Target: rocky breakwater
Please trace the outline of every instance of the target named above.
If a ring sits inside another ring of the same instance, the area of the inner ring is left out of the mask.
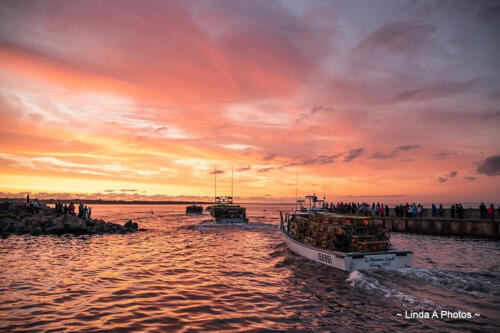
[[[14,201],[4,201],[0,206],[0,227],[1,237],[5,238],[12,234],[16,234],[20,235],[25,234],[36,235],[54,235],[69,234],[80,235],[103,234],[115,233],[124,234],[138,231],[139,227],[137,223],[129,221],[122,225],[105,221],[100,219],[84,219],[72,214],[63,214],[57,213],[52,209],[44,204],[40,204],[37,213],[32,205],[27,206],[26,202]]]

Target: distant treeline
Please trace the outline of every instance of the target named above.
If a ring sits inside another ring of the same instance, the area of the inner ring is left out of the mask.
[[[166,201],[154,201],[134,200],[130,201],[122,200],[113,200],[91,199],[83,199],[74,198],[70,199],[40,199],[40,201],[49,204],[54,204],[58,201],[63,203],[68,202],[80,203],[87,204],[112,204],[135,205],[186,205],[195,203],[202,205],[213,204],[216,202],[206,201],[176,201],[172,200]],[[295,205],[291,203],[250,203],[253,204],[258,204],[281,205]],[[0,198],[0,202],[7,200],[26,200],[26,198]],[[237,203],[235,204],[247,204],[249,203]]]
[[[113,200],[91,199],[86,199],[72,198],[70,199],[41,199],[39,200],[47,204],[54,204],[59,201],[64,203],[67,202],[71,202],[89,204],[124,204],[131,205],[129,204],[146,205],[164,205],[187,204],[194,204],[192,203],[201,204],[212,204],[215,202],[195,201],[152,201],[134,200],[130,201],[122,200]],[[26,198],[0,198],[0,202],[7,200],[26,200]]]

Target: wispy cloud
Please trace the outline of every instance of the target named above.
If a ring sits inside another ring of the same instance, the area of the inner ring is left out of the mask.
[[[364,152],[364,148],[357,148],[359,149],[354,149],[349,151],[345,156],[344,158],[344,162],[350,162],[358,157]]]
[[[483,161],[481,163],[477,168],[477,172],[480,174],[484,174],[488,176],[499,176],[500,174],[500,155],[492,155],[494,156],[490,156]]]
[[[421,147],[420,145],[402,145],[404,146],[399,146],[392,150],[391,152],[387,153],[376,152],[372,154],[370,158],[373,159],[388,159],[396,157],[401,152],[413,150],[417,149]]]

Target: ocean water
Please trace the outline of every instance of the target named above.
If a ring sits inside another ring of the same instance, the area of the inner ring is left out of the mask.
[[[281,331],[350,332],[431,331],[452,332],[461,331],[500,332],[500,241],[392,233],[391,240],[396,247],[414,251],[413,268],[393,271],[367,271],[347,273],[302,258],[289,251],[280,238],[278,228],[279,210],[291,207],[272,205],[247,205],[250,225],[221,226],[213,224],[209,215],[185,216],[185,206],[93,205],[93,216],[124,224],[130,218],[148,231],[125,235],[68,236],[14,236],[0,240],[0,332],[24,331],[137,332],[183,331],[188,332],[226,331],[235,332]],[[409,314],[423,312],[451,313],[466,312],[473,314],[472,319],[434,318],[405,319],[405,312]]]

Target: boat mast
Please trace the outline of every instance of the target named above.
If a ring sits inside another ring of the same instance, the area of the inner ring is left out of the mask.
[[[325,209],[325,198],[326,200],[325,191],[325,179],[323,174],[323,192],[324,190],[323,197],[323,209]]]
[[[325,191],[325,179],[323,175],[323,192],[324,190],[323,196],[323,200],[327,199],[326,198]]]
[[[234,167],[232,164],[232,169],[231,178],[232,176],[231,183],[231,201],[233,201],[233,171]]]
[[[298,177],[296,172],[296,198],[295,209],[297,212],[297,208],[298,192]]]
[[[214,202],[216,205],[216,176],[217,172],[216,165],[213,167],[215,168],[214,171],[214,184],[215,182],[214,191]]]

